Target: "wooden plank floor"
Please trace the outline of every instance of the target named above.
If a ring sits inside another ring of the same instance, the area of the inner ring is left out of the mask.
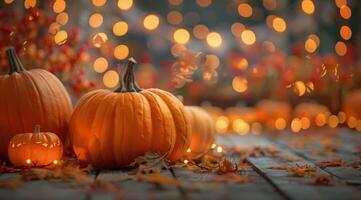
[[[360,166],[361,160],[361,134],[344,129],[332,130],[325,129],[320,131],[310,131],[296,134],[287,132],[274,135],[269,134],[258,136],[251,135],[245,136],[230,134],[217,136],[217,144],[224,147],[241,148],[253,148],[257,147],[271,149],[278,154],[267,154],[259,156],[250,156],[246,158],[250,165],[242,168],[242,175],[250,177],[252,181],[247,183],[238,184],[210,182],[210,180],[224,176],[209,172],[194,172],[184,168],[172,168],[173,172],[166,170],[162,171],[161,176],[180,181],[184,184],[162,184],[152,183],[131,179],[127,171],[102,171],[98,174],[89,176],[90,180],[102,185],[98,187],[86,185],[80,186],[72,181],[48,180],[29,181],[20,187],[13,189],[0,188],[0,199],[210,199],[296,199],[341,199],[361,199],[361,170]],[[294,167],[312,169],[312,173],[317,175],[308,177],[297,177],[292,170]],[[11,180],[20,175],[15,173],[0,174],[0,181]],[[330,183],[325,185],[319,184],[314,180],[325,177]],[[327,166],[320,164],[324,161],[330,161],[333,166]],[[340,166],[335,166],[335,160],[343,161]],[[234,156],[235,161],[240,156]],[[111,185],[103,185],[110,182]]]

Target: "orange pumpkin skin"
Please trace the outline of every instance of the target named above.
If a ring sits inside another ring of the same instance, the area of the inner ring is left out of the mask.
[[[102,168],[114,168],[126,166],[133,162],[136,157],[143,155],[147,152],[156,152],[162,155],[167,154],[167,159],[174,161],[180,158],[186,151],[190,143],[190,127],[186,118],[183,104],[173,95],[165,91],[158,89],[150,89],[142,90],[138,88],[134,80],[133,67],[135,61],[130,59],[123,77],[123,86],[114,92],[106,90],[98,90],[90,92],[81,98],[76,107],[72,116],[70,124],[70,140],[77,157],[81,160]]]
[[[357,119],[361,119],[361,104],[360,106],[361,98],[361,89],[358,89],[353,91],[347,96],[346,97],[344,101],[343,108],[343,109],[347,116],[348,117],[353,117]]]
[[[214,142],[215,138],[215,129],[214,124],[212,118],[205,110],[200,107],[194,106],[185,106],[186,110],[187,116],[191,125],[192,134],[190,147],[192,157],[195,158],[199,158],[205,152],[209,150]]]
[[[45,131],[55,132],[63,141],[68,133],[68,126],[72,111],[72,105],[69,95],[60,81],[52,74],[46,70],[36,69],[26,71],[21,64],[13,48],[6,51],[10,65],[10,73],[7,75],[0,76],[0,134],[1,138],[0,143],[0,159],[7,160],[7,147],[10,140],[15,134],[22,133],[31,132],[36,124],[42,124],[42,129]]]
[[[11,162],[14,166],[19,167],[39,167],[48,166],[58,162],[61,158],[63,153],[63,147],[62,143],[60,139],[56,134],[49,132],[40,132],[40,126],[36,126],[34,133],[28,133],[18,134],[13,137],[10,141],[8,148],[8,155]]]

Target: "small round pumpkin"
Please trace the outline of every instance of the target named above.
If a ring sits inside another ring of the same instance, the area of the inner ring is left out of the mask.
[[[170,161],[174,161],[178,159],[185,153],[189,146],[191,135],[190,126],[186,118],[183,104],[174,96],[168,92],[158,89],[142,89],[137,86],[134,75],[134,66],[137,62],[131,58],[128,62],[122,78],[122,86],[113,92],[108,90],[101,89],[90,92],[82,97],[79,101],[74,111],[70,124],[70,140],[77,157],[81,160],[102,168],[115,168],[129,165],[137,157],[143,155],[147,152],[155,152],[166,156]]]
[[[14,166],[19,167],[39,167],[48,166],[53,164],[57,164],[61,158],[63,153],[63,147],[62,143],[60,139],[56,134],[49,132],[40,132],[40,126],[36,125],[33,133],[24,133],[15,135],[10,141],[8,148],[8,155],[11,162]]]
[[[205,152],[210,149],[215,139],[215,129],[213,121],[210,115],[203,108],[195,106],[185,106],[186,110],[187,116],[191,125],[192,134],[190,147],[188,148],[191,150],[191,154],[193,158],[198,158]]]
[[[6,49],[6,52],[10,66],[9,74],[0,76],[0,134],[1,138],[0,143],[0,159],[7,160],[7,147],[11,138],[18,133],[32,132],[36,124],[41,124],[43,130],[55,133],[64,141],[68,132],[68,125],[72,111],[72,106],[70,98],[62,83],[52,74],[46,70],[40,69],[25,70],[13,48]]]

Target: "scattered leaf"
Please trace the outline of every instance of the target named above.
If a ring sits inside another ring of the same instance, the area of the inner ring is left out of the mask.
[[[344,162],[343,160],[339,159],[334,159],[330,160],[322,161],[318,163],[317,162],[317,166],[323,169],[329,167],[338,167],[343,166]]]
[[[162,156],[156,153],[148,152],[143,156],[141,156],[135,159],[135,161],[130,165],[137,168],[134,170],[135,174],[139,174],[141,173],[145,174],[154,173],[159,173],[164,169],[168,169],[168,165],[165,159],[166,154]]]

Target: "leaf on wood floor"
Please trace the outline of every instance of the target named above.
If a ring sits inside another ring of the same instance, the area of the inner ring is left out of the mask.
[[[252,179],[248,176],[243,176],[233,173],[226,173],[226,174],[207,180],[210,182],[220,183],[237,184],[243,184],[252,182]]]
[[[162,156],[156,153],[148,152],[143,156],[141,156],[135,159],[135,160],[131,165],[132,167],[136,167],[136,169],[134,171],[135,174],[139,174],[141,173],[145,174],[154,173],[160,173],[163,169],[167,169],[168,168],[168,164],[165,159],[165,155]]]
[[[313,185],[319,186],[322,185],[332,185],[334,182],[331,176],[324,174],[316,174],[315,176],[315,180],[310,184]]]
[[[286,165],[282,165],[278,166],[272,166],[267,169],[280,170],[289,170],[293,167],[292,166]]]
[[[178,183],[178,181],[176,179],[159,174],[147,174],[143,175],[138,175],[137,178],[138,181],[144,181],[155,184],[166,185],[177,185]]]
[[[288,176],[293,177],[304,177],[308,178],[310,177],[314,177],[316,169],[313,167],[309,165],[306,165],[302,166],[294,166],[289,169],[293,172],[289,174],[288,175]]]
[[[319,167],[323,169],[329,167],[339,167],[343,166],[344,162],[343,160],[339,159],[331,159],[333,160],[328,160],[322,161],[316,164]]]
[[[13,189],[15,189],[21,187],[24,183],[25,182],[20,179],[10,179],[8,180],[4,180],[0,181],[0,188]]]
[[[1,165],[0,163],[0,174],[5,173],[15,173],[21,171],[21,169],[10,167],[5,165],[7,164],[5,162],[1,162],[0,160]]]

